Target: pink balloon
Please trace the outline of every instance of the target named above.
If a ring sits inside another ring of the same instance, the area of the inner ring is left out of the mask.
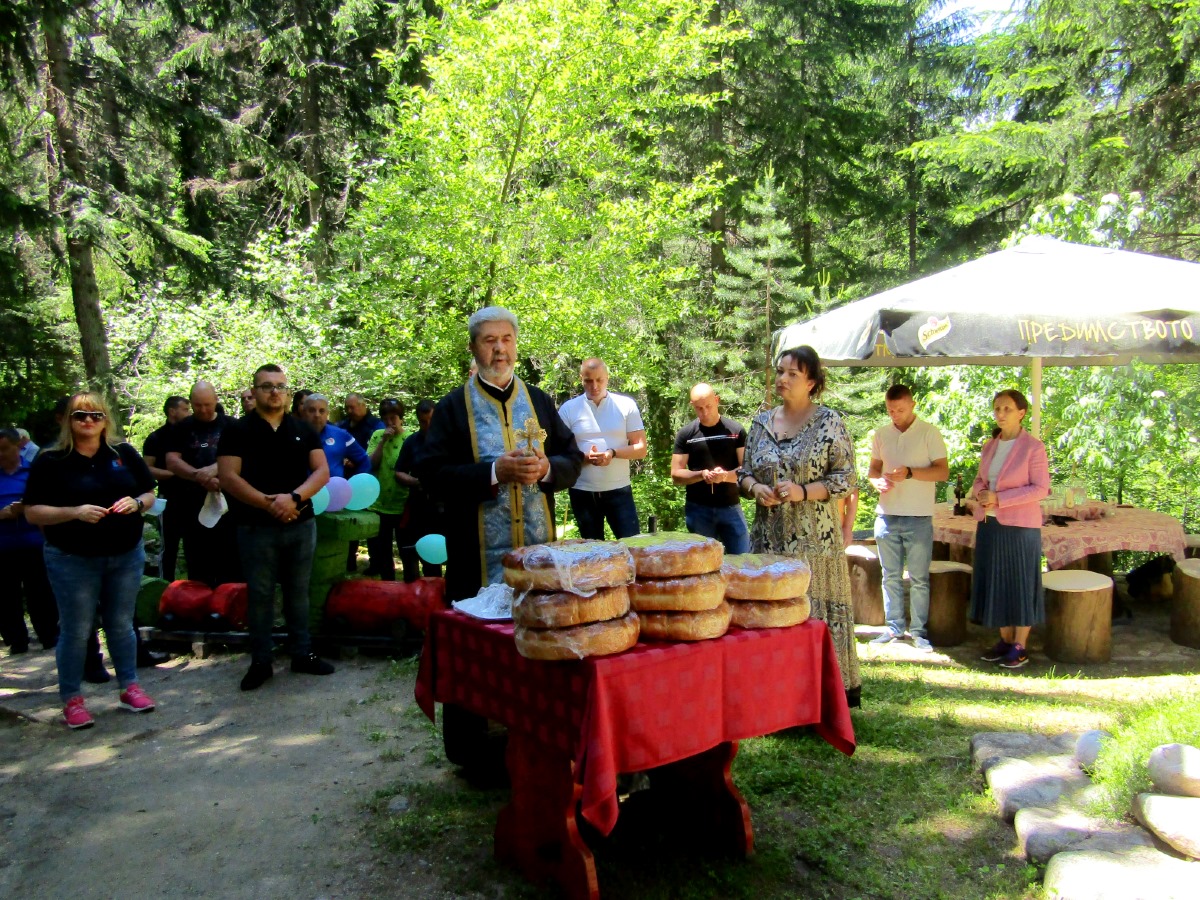
[[[330,498],[327,508],[327,512],[334,512],[343,510],[352,498],[353,490],[349,483],[345,478],[338,476],[332,476],[326,486],[328,490]]]

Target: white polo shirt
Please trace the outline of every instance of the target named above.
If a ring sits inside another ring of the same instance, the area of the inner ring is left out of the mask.
[[[580,450],[586,455],[594,447],[599,451],[629,446],[628,434],[645,428],[635,400],[629,396],[609,391],[599,404],[593,404],[584,393],[563,403],[559,410],[560,417],[574,435]],[[628,486],[630,482],[630,460],[615,458],[606,466],[594,466],[585,462],[574,486],[578,490],[605,491]]]
[[[916,418],[903,433],[892,422],[876,430],[873,437],[872,459],[882,459],[884,473],[899,467],[928,467],[934,460],[948,457],[943,438],[935,426]],[[876,512],[885,515],[918,516],[932,516],[935,508],[936,482],[909,479],[896,484],[889,490],[880,494]]]

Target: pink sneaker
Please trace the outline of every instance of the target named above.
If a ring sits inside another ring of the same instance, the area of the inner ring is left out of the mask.
[[[88,728],[94,726],[94,720],[86,708],[84,697],[76,696],[67,701],[63,713],[65,722],[72,730]]]
[[[119,698],[119,707],[126,710],[137,713],[149,712],[155,709],[155,702],[135,683],[130,685],[121,694]]]

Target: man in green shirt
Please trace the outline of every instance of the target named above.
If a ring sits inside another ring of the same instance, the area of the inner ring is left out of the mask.
[[[410,489],[397,481],[395,468],[404,440],[402,420],[405,409],[401,400],[390,398],[380,402],[379,415],[385,427],[370,433],[367,449],[371,461],[372,473],[378,480],[380,485],[379,497],[369,508],[379,515],[380,528],[377,536],[367,540],[370,561],[368,574],[376,574],[384,581],[395,581],[395,560],[393,554],[393,542],[398,544],[402,520]]]

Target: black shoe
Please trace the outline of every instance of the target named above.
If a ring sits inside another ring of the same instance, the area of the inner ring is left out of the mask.
[[[111,681],[112,677],[101,661],[88,661],[84,666],[83,680],[92,684],[104,684]]]
[[[29,648],[28,644],[24,644],[22,645],[11,645],[9,651],[9,655],[12,656],[23,654],[28,652]]]
[[[139,668],[155,666],[167,661],[171,658],[169,653],[143,649],[139,649],[136,665]]]
[[[273,668],[271,662],[252,662],[250,667],[240,684],[241,690],[246,691],[255,690],[273,677]]]
[[[290,670],[294,673],[317,675],[322,676],[331,674],[335,672],[335,667],[330,663],[320,658],[314,653],[309,653],[305,655],[293,656]]]

